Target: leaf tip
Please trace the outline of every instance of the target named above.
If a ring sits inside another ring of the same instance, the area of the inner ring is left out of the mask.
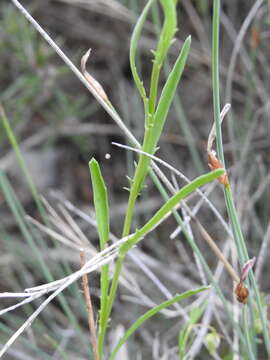
[[[88,164],[89,164],[89,168],[90,167],[94,165],[98,164],[97,160],[93,157],[92,157]]]
[[[192,39],[191,35],[189,35],[186,39],[186,41],[185,41],[188,45],[189,46],[190,46]]]

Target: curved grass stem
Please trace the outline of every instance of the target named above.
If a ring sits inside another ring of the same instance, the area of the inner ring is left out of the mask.
[[[221,127],[220,120],[220,100],[219,67],[219,34],[220,12],[220,0],[214,0],[213,19],[212,46],[212,74],[213,96],[214,115],[216,130],[216,138],[218,158],[220,159],[225,167]],[[234,236],[234,240],[236,245],[241,266],[249,259],[248,252],[239,221],[234,203],[232,191],[230,186],[224,187],[224,195],[227,209]],[[258,307],[260,319],[262,323],[266,349],[269,357],[270,355],[270,341],[269,332],[263,310],[263,306],[261,301],[257,284],[252,271],[251,271],[249,276],[254,290],[256,302]],[[248,345],[248,350],[250,358],[254,358],[253,349],[256,349],[255,338],[251,338],[246,336],[246,342]],[[249,309],[252,320],[253,318],[253,307],[249,304]],[[248,335],[248,329],[244,332]],[[243,326],[247,326],[246,321]]]

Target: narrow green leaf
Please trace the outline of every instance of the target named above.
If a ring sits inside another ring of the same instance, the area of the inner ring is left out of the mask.
[[[146,94],[145,89],[141,80],[138,74],[136,66],[136,55],[138,46],[138,42],[141,35],[142,29],[146,20],[149,10],[155,0],[149,0],[146,5],[137,22],[133,31],[130,44],[130,51],[129,55],[130,61],[130,65],[134,81],[142,98],[146,101]]]
[[[190,35],[185,41],[182,48],[180,53],[170,74],[162,91],[158,105],[154,117],[154,122],[155,124],[153,129],[152,136],[151,144],[153,151],[154,151],[163,129],[166,118],[172,102],[175,95],[176,90],[182,75],[186,62],[189,53],[191,41]]]
[[[222,136],[222,130],[220,122],[220,90],[219,73],[220,29],[220,11],[221,5],[220,0],[214,0],[213,5],[212,41],[212,76],[213,98],[213,106],[216,129],[216,140],[218,157],[225,166]],[[240,264],[243,265],[249,258],[248,250],[243,235],[235,206],[232,192],[230,186],[224,188],[224,193],[228,214],[231,224]],[[270,356],[270,338],[268,325],[267,321],[261,300],[258,285],[255,279],[252,271],[250,271],[249,278],[255,295],[254,297],[257,304],[263,327],[263,332],[266,350],[269,358]],[[254,307],[250,301],[249,306],[250,317],[253,323],[251,327],[244,321],[244,328],[246,337],[244,345],[248,351],[248,355],[250,358],[254,358],[254,354],[257,346],[255,334],[250,337],[249,332],[254,330]]]
[[[189,337],[194,325],[198,322],[204,311],[206,306],[205,302],[202,306],[193,308],[190,312],[189,315],[189,320],[186,326],[179,332],[178,341],[179,360],[184,359],[184,356],[186,352],[186,348],[189,338]]]
[[[184,356],[186,352],[186,348],[190,333],[192,330],[193,325],[190,325],[189,323],[189,325],[179,332],[178,340],[178,344],[179,360],[180,360],[184,359]]]
[[[167,216],[179,202],[194,191],[199,187],[204,185],[212,181],[220,176],[224,173],[224,169],[218,169],[216,170],[198,177],[190,183],[186,185],[167,201],[154,215],[141,229],[137,230],[133,236],[131,236],[129,240],[121,246],[119,254],[123,256],[131,247],[142,239],[145,235],[151,231],[161,222],[163,218]]]
[[[98,162],[93,158],[92,158],[89,164],[93,189],[94,203],[97,223],[98,227],[98,231],[100,240],[100,247],[102,251],[105,247],[109,237],[109,210],[107,192],[106,186],[103,178],[101,172]]]
[[[176,5],[174,1],[162,0],[160,0],[161,5],[163,9],[165,19],[164,23],[160,37],[157,53],[156,60],[161,67],[168,50],[171,45],[174,36],[177,29],[177,22]]]
[[[158,313],[163,309],[171,305],[176,302],[180,301],[198,293],[209,289],[211,287],[202,287],[194,290],[190,290],[179,295],[177,295],[171,299],[164,302],[151,309],[144,314],[136,320],[134,324],[128,329],[124,335],[119,341],[109,358],[109,360],[113,360],[121,347],[128,339],[144,322]]]
[[[100,242],[100,246],[101,250],[104,250],[108,241],[109,237],[109,207],[108,202],[107,189],[98,163],[93,157],[89,163],[93,190],[95,210],[99,236]],[[109,265],[104,265],[101,269],[101,292],[100,301],[99,324],[98,346],[98,350],[100,359],[102,359],[104,341],[106,330],[108,323],[106,320],[107,308],[107,300],[109,285]]]
[[[26,180],[28,186],[39,211],[42,216],[43,218],[44,216],[44,209],[42,204],[36,187],[30,174],[25,162],[15,135],[11,126],[10,125],[8,118],[2,105],[0,103],[0,115],[4,129],[5,131],[12,148],[16,156],[19,165]]]
[[[162,7],[164,15],[164,20],[156,51],[154,51],[154,55],[153,66],[151,76],[150,87],[148,115],[153,115],[155,111],[160,73],[164,60],[172,43],[173,37],[176,31],[177,22],[176,9],[176,4],[172,1],[164,0],[160,0]],[[147,124],[151,126],[151,118],[147,117]]]

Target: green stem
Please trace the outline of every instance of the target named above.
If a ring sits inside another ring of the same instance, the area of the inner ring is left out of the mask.
[[[214,0],[213,19],[212,44],[212,77],[213,97],[214,119],[215,121],[216,135],[217,151],[218,157],[222,162],[225,168],[225,163],[224,159],[223,148],[222,133],[220,123],[220,95],[219,91],[220,87],[219,80],[219,34],[220,4],[220,0]]]
[[[158,62],[155,61],[153,66],[153,70],[151,76],[151,83],[149,99],[149,114],[154,114],[157,96],[158,87],[159,79],[160,74],[161,66]]]
[[[111,285],[109,296],[108,295],[107,309],[106,316],[107,314],[107,319],[109,319],[111,312],[113,304],[116,294],[119,282],[119,279],[122,267],[125,257],[126,254],[119,254],[119,255],[116,262],[115,267],[113,278]]]
[[[220,0],[214,0],[213,18],[212,59],[212,72],[213,94],[214,118],[215,119],[216,133],[217,153],[225,168],[225,166],[222,137],[220,118],[220,95],[219,88],[220,90],[219,77],[219,32],[220,10]],[[243,265],[249,258],[249,257],[245,241],[242,233],[235,206],[230,185],[224,189],[225,202],[233,232],[234,240],[237,248],[240,264]],[[270,341],[269,332],[267,326],[267,321],[263,312],[263,306],[260,299],[259,290],[252,271],[251,271],[249,276],[252,286],[253,287],[261,321],[263,326],[263,333],[268,356],[270,356]],[[256,349],[255,339],[251,339],[247,336],[246,341],[248,345],[248,350],[252,349]],[[249,308],[252,316],[253,309],[250,304]],[[251,346],[250,341],[254,341]],[[246,335],[248,330],[246,329]],[[246,323],[244,323],[245,327]]]
[[[127,236],[130,232],[131,225],[134,212],[135,204],[138,196],[141,190],[144,179],[147,173],[147,169],[151,160],[150,158],[145,155],[141,155],[137,166],[135,172],[134,177],[132,181],[126,214],[123,228],[122,237]],[[152,153],[151,146],[151,127],[147,127],[146,129],[144,141],[143,145],[142,150],[147,153]]]

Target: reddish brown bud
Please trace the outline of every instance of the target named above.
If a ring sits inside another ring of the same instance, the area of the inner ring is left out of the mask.
[[[249,291],[245,286],[241,280],[237,285],[235,291],[236,297],[237,295],[237,300],[241,303],[246,304],[248,299],[249,293]]]
[[[223,165],[219,159],[215,156],[215,152],[213,151],[209,152],[208,153],[208,164],[211,170],[215,170],[218,169],[223,168]],[[218,181],[226,187],[229,186],[229,182],[227,174],[226,173],[218,177]]]

